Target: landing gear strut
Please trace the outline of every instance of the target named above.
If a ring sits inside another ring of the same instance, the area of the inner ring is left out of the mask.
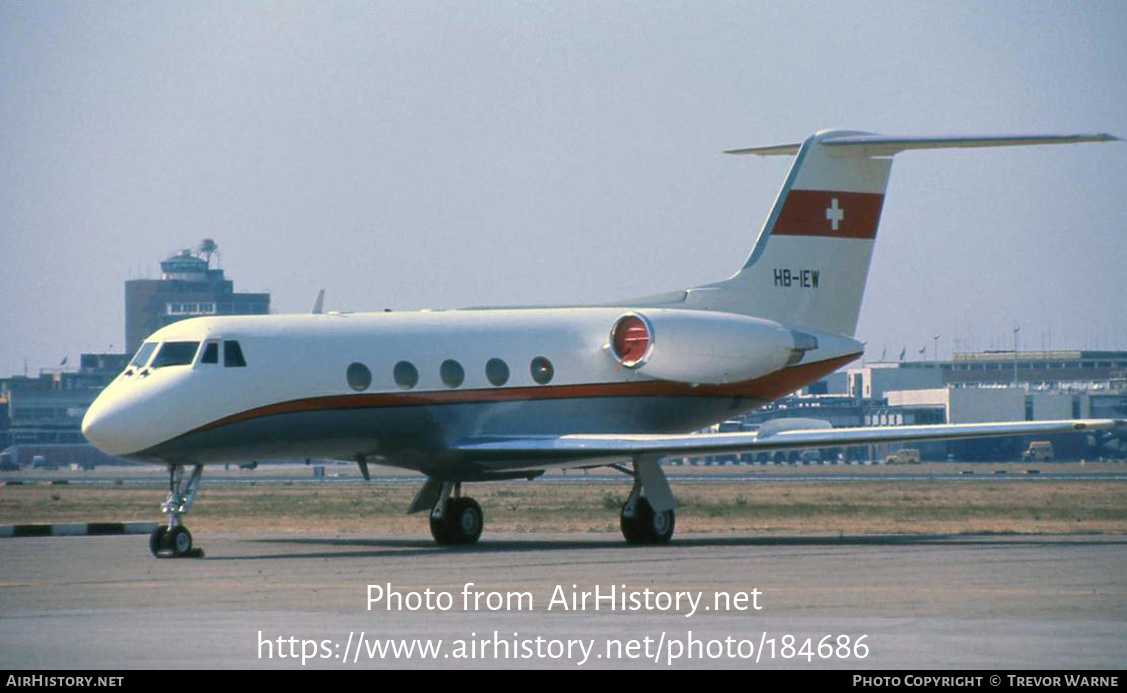
[[[625,540],[631,544],[663,544],[669,542],[673,535],[675,524],[674,500],[666,479],[656,457],[640,456],[634,460],[634,485],[620,513],[620,527]]]
[[[197,463],[186,480],[184,465],[169,465],[169,494],[161,507],[162,511],[167,517],[167,526],[158,527],[150,536],[150,549],[155,557],[170,557],[203,556],[202,551],[193,547],[192,535],[182,523],[182,515],[188,512],[195,498],[202,474],[203,466]]]
[[[437,501],[430,513],[430,527],[432,535],[437,543],[445,545],[461,545],[472,544],[478,541],[484,526],[484,517],[480,506],[474,499],[461,496],[461,483],[444,482]]]

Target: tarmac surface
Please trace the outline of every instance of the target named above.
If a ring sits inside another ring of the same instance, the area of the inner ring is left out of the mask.
[[[613,668],[716,667],[777,668],[1121,668],[1127,639],[1127,537],[1075,535],[1046,536],[798,537],[680,535],[667,547],[626,547],[616,534],[487,534],[471,548],[438,548],[425,535],[268,535],[199,533],[195,540],[207,553],[199,559],[153,559],[143,536],[0,539],[0,668],[205,668],[516,667]],[[637,599],[637,611],[588,600],[585,608],[571,608],[573,594],[595,589]],[[389,638],[400,647],[425,639],[437,648],[426,656],[380,653]],[[394,610],[381,598],[368,609],[369,584],[390,586],[402,603]],[[508,595],[508,609],[489,610]],[[559,591],[569,608],[551,600]]]

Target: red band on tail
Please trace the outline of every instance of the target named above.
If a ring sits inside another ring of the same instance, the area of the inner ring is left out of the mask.
[[[771,235],[818,236],[836,238],[875,239],[884,198],[884,194],[825,191],[791,190],[788,194]]]

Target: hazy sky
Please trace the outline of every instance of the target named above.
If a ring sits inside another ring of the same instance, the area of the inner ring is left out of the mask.
[[[483,2],[78,2],[1,0],[0,22],[0,375],[56,365],[63,356],[123,347],[125,278],[158,275],[160,259],[207,236],[218,240],[224,266],[239,290],[270,290],[276,312],[306,312],[323,286],[328,309],[351,310],[598,301],[682,288],[726,277],[741,266],[789,166],[788,159],[724,156],[722,149],[799,140],[815,130],[836,127],[894,133],[1110,132],[1127,138],[1127,3],[1121,2]],[[1127,143],[1062,147],[907,153],[894,166],[859,328],[870,358],[916,351],[939,332],[941,350],[1011,346],[1013,325],[1021,325],[1022,348],[1067,347],[1127,348]]]

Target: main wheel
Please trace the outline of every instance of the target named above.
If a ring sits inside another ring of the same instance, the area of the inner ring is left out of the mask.
[[[450,533],[448,518],[449,508],[449,502],[446,502],[442,519],[436,519],[432,514],[429,519],[430,529],[433,538],[439,545],[445,545],[454,543],[453,539]]]
[[[162,550],[168,547],[166,541],[168,529],[163,525],[158,527],[151,533],[149,543],[151,552],[154,557],[159,557]]]
[[[190,553],[192,549],[192,536],[185,526],[177,526],[170,530],[166,540],[175,557],[182,557]]]
[[[620,517],[620,526],[624,537],[629,544],[661,544],[669,542],[674,533],[675,521],[675,512],[671,509],[659,513],[655,511],[646,499],[643,497],[636,500],[633,517],[628,517],[625,512],[626,508],[624,504]]]
[[[430,525],[433,538],[440,544],[454,545],[475,543],[480,537],[484,526],[483,514],[478,502],[468,497],[448,499],[441,519],[437,519],[431,516]]]

